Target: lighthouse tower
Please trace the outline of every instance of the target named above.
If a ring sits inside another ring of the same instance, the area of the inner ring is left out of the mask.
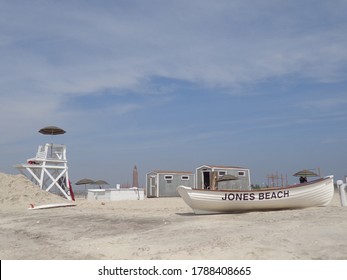
[[[28,177],[31,181],[39,186],[43,190],[63,195],[63,196],[69,200],[74,200],[74,196],[71,185],[69,180],[66,153],[66,145],[51,144],[47,144],[39,146],[35,157],[28,159],[26,164],[19,164],[15,166],[22,174]]]

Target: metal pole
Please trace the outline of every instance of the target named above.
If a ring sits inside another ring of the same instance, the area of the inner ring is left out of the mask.
[[[347,184],[342,181],[343,180],[338,180],[337,183],[339,189],[340,199],[341,206],[345,207],[346,206],[347,206],[346,194],[345,189],[347,186]]]

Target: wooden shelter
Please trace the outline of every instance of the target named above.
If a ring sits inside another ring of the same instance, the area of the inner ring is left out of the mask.
[[[250,174],[250,170],[248,168],[233,166],[204,165],[202,165],[196,169],[195,180],[196,184],[195,188],[200,189],[228,189],[251,190]]]
[[[179,185],[183,185],[191,187],[195,186],[194,185],[194,175],[192,172],[182,171],[165,171],[155,170],[146,174],[146,197],[175,197],[179,195],[176,189]]]

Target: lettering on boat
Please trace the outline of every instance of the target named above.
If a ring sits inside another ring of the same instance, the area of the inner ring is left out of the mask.
[[[244,201],[263,200],[280,199],[284,198],[289,197],[289,190],[281,190],[277,191],[271,191],[255,193],[225,193],[223,197],[222,196],[222,200],[239,201]]]

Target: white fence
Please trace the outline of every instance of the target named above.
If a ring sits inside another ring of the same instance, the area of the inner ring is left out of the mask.
[[[142,189],[131,189],[133,188],[127,189],[121,188],[119,189],[89,189],[88,192],[87,199],[91,201],[100,200],[112,201],[129,200],[143,200],[144,198],[144,190]]]

